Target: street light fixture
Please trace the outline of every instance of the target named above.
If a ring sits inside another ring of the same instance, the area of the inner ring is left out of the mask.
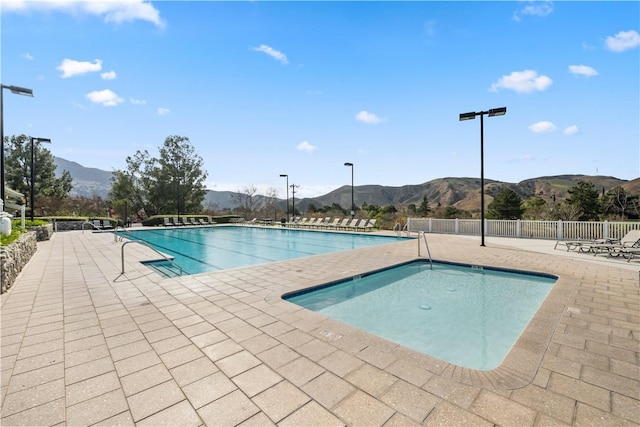
[[[4,146],[4,132],[3,128],[4,124],[3,119],[3,89],[9,89],[14,94],[33,97],[33,93],[32,89],[17,86],[0,84],[0,170],[0,199],[6,203],[5,192],[5,169]]]
[[[485,246],[485,238],[484,201],[484,160],[483,119],[484,115],[488,115],[489,117],[502,116],[506,114],[507,108],[505,107],[498,108],[490,109],[487,111],[473,112],[461,113],[458,120],[462,121],[473,120],[476,116],[480,116],[480,146],[481,150],[480,154],[481,160],[481,199],[480,203],[481,205],[481,222],[480,226],[481,232],[481,246]]]
[[[355,214],[354,193],[354,164],[350,162],[346,162],[345,161],[344,166],[351,167],[351,214],[353,220]]]
[[[34,214],[35,206],[34,202],[35,198],[35,156],[34,143],[51,143],[51,140],[47,138],[38,138],[30,137],[31,159],[31,183],[30,206],[30,219],[33,223],[34,219]]]
[[[286,174],[280,174],[280,177],[286,177],[286,214],[287,222],[290,220],[289,215],[289,202],[288,204],[289,192],[288,175]]]

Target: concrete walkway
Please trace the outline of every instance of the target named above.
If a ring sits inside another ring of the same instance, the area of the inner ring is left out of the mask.
[[[309,426],[363,426],[460,425],[471,426],[640,425],[640,279],[639,264],[552,249],[555,242],[488,238],[486,247],[479,247],[478,238],[443,235],[427,235],[433,259],[550,273],[560,278],[500,367],[488,372],[458,367],[368,334],[282,300],[282,293],[349,277],[417,258],[417,241],[401,241],[372,248],[172,279],[161,278],[138,262],[155,256],[140,245],[126,245],[125,273],[121,275],[121,243],[108,233],[62,232],[42,244],[13,287],[1,300],[1,425],[40,425]]]

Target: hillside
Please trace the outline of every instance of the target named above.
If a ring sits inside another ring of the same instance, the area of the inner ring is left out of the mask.
[[[364,203],[382,206],[415,204],[419,205],[425,195],[431,206],[441,205],[452,205],[463,210],[476,210],[480,203],[480,178],[466,178],[448,177],[435,179],[421,184],[400,186],[364,185],[354,187],[356,205],[360,206]],[[606,191],[620,184],[630,194],[640,194],[640,178],[629,181],[607,176],[565,175],[532,178],[514,184],[485,178],[485,202],[487,206],[502,189],[510,188],[524,200],[535,195],[547,201],[564,201],[568,196],[568,190],[581,181],[592,183],[600,191]],[[54,156],[57,177],[64,170],[68,170],[73,178],[73,186],[72,195],[88,197],[95,195],[106,198],[111,185],[112,172],[91,168]],[[351,206],[351,186],[344,185],[329,193],[318,197],[296,200],[296,208],[305,209],[311,204],[320,207],[337,203],[346,208]],[[204,205],[219,210],[234,208],[233,192],[210,190],[205,198]],[[257,209],[265,199],[259,195],[254,198]]]

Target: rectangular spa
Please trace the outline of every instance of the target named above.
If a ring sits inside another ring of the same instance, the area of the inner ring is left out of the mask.
[[[364,276],[285,295],[283,299],[415,350],[463,367],[480,370],[490,370],[499,366],[557,280],[554,276],[444,263],[434,263],[431,270],[429,263],[419,260]]]

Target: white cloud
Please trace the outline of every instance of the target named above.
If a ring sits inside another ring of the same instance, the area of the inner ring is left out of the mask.
[[[157,114],[160,115],[168,115],[170,113],[170,109],[161,107],[157,108]]]
[[[632,29],[631,31],[623,31],[619,32],[614,36],[610,36],[606,38],[605,43],[606,48],[611,51],[616,52],[622,52],[626,50],[632,49],[640,46],[640,34]]]
[[[518,93],[529,93],[535,91],[542,91],[547,89],[553,83],[552,79],[544,75],[538,75],[536,71],[533,70],[514,71],[510,75],[502,76],[497,82],[492,84],[489,90],[495,92],[501,88],[513,90]]]
[[[564,129],[563,133],[567,135],[574,135],[578,133],[579,133],[579,129],[577,125],[573,125]]]
[[[297,145],[296,148],[297,150],[301,151],[312,152],[316,150],[318,148],[307,141],[303,141]]]
[[[553,132],[556,130],[556,126],[552,123],[548,121],[540,121],[529,126],[529,128],[532,132],[539,133],[546,133]]]
[[[160,17],[159,11],[147,0],[132,0],[82,1],[58,0],[37,1],[27,0],[2,0],[2,6],[3,12],[16,12],[20,13],[36,11],[57,11],[74,15],[91,15],[103,17],[104,22],[117,24],[139,20],[148,21],[161,28],[165,26],[164,22]]]
[[[553,11],[552,3],[550,1],[542,2],[529,2],[529,4],[518,11],[514,12],[513,19],[518,22],[521,20],[521,16],[525,15],[543,17],[550,15]]]
[[[287,58],[285,54],[267,45],[261,44],[260,46],[256,47],[253,48],[254,51],[262,52],[268,55],[284,64],[288,64],[288,62]]]
[[[116,79],[117,76],[115,71],[108,71],[110,72],[105,72],[100,74],[101,78],[105,80],[111,80]]]
[[[34,57],[29,53],[25,53],[21,55],[22,58],[28,60],[34,60]]]
[[[512,158],[507,160],[508,163],[517,163],[527,161],[531,161],[535,160],[535,157],[531,154],[526,154],[519,157]]]
[[[424,28],[425,32],[429,37],[433,37],[435,35],[435,31],[436,21],[434,20],[429,20],[424,23]]]
[[[100,91],[94,91],[87,94],[86,97],[88,99],[92,102],[106,106],[115,106],[123,102],[124,100],[111,90],[107,89]]]
[[[595,69],[589,66],[581,65],[570,65],[569,68],[569,72],[587,77],[595,76],[599,74]]]
[[[139,100],[134,98],[130,98],[130,103],[134,105],[144,105],[146,104],[146,100]]]
[[[371,124],[376,125],[385,121],[386,120],[379,117],[375,114],[368,112],[364,110],[359,112],[355,115],[356,120],[367,124]]]
[[[65,58],[62,62],[56,69],[62,71],[61,78],[66,78],[91,72],[96,72],[101,70],[102,66],[102,61],[96,58],[93,63],[85,61],[78,61],[70,59]]]

